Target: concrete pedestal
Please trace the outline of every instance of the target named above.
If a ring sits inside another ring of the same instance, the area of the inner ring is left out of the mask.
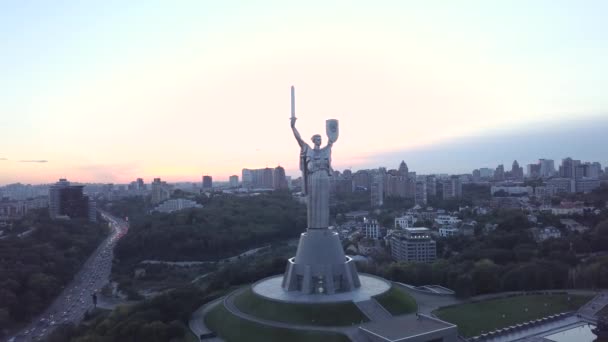
[[[353,260],[345,255],[337,233],[330,229],[309,229],[301,235],[296,256],[289,259],[282,284],[283,289],[287,291],[298,291],[304,294],[332,294],[354,290],[362,286]]]

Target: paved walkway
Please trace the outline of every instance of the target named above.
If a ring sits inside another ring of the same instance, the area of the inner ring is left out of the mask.
[[[211,332],[204,324],[203,318],[212,308],[221,303],[232,314],[240,318],[260,324],[277,328],[297,330],[339,333],[344,334],[354,342],[368,342],[369,340],[358,327],[375,322],[389,319],[393,316],[374,299],[355,302],[358,307],[372,322],[350,326],[322,326],[304,325],[272,321],[256,317],[238,310],[233,299],[248,288],[244,287],[226,296],[209,303],[202,307],[193,314],[189,324],[192,331],[198,336],[202,333]],[[441,307],[475,301],[504,297],[510,294],[520,294],[524,292],[507,292],[473,297],[468,300],[461,300],[452,296],[428,294],[413,289],[406,284],[392,283],[411,294],[418,304],[418,313],[429,315],[435,310]],[[608,290],[598,295],[591,301],[581,308],[581,314],[589,314],[594,315],[606,305],[608,305]],[[554,291],[538,291],[547,293],[552,292],[567,292],[571,294],[597,294],[597,292],[589,290],[556,290]],[[506,340],[516,339],[523,337],[514,331]],[[568,325],[574,323],[567,321],[575,318],[571,317],[559,323]],[[526,331],[528,336],[536,334]],[[496,341],[503,341],[499,337]],[[213,341],[222,341],[218,339]]]
[[[232,314],[240,318],[260,324],[273,327],[297,330],[310,331],[327,332],[345,334],[352,340],[357,341],[366,341],[360,339],[358,325],[352,326],[331,326],[323,327],[325,326],[304,325],[273,321],[260,318],[250,315],[239,310],[234,303],[234,298],[249,289],[245,287],[231,293],[224,298],[223,302],[226,309]]]
[[[392,318],[392,315],[374,299],[370,297],[370,299],[362,301],[357,302],[353,303],[372,321],[384,321],[388,319]]]
[[[405,284],[394,282],[395,285],[406,291],[414,298],[417,303],[418,307],[418,312],[424,314],[428,315],[432,315],[432,312],[440,307],[457,304],[463,303],[464,301],[458,299],[453,296],[445,295],[430,294],[415,290],[411,288]]]
[[[372,322],[350,326],[322,326],[304,325],[273,321],[259,318],[243,312],[239,310],[234,303],[234,298],[247,290],[247,286],[233,292],[226,296],[209,303],[198,309],[192,316],[189,323],[190,329],[198,336],[202,333],[206,333],[211,331],[204,325],[203,317],[216,305],[222,303],[227,310],[232,314],[240,318],[260,324],[277,328],[282,328],[296,330],[340,333],[345,335],[354,342],[369,342],[368,338],[358,327],[377,321],[391,319],[393,316],[376,301],[374,299],[357,302],[354,302],[359,308]],[[394,283],[412,295],[418,303],[419,307],[419,312],[428,314],[437,308],[442,306],[460,303],[460,301],[451,296],[441,296],[421,293],[410,289],[405,285]]]
[[[543,341],[543,336],[557,330],[575,327],[583,323],[575,316],[567,316],[558,320],[557,320],[528,327],[523,327],[516,329],[510,330],[506,333],[490,337],[483,339],[484,342],[503,342],[522,341],[531,342],[530,339],[536,339],[539,341]]]
[[[608,303],[608,290],[598,294],[590,301],[579,309],[577,313],[586,318],[595,320],[597,313],[605,307]]]
[[[284,291],[282,285],[283,275],[278,275],[266,278],[254,283],[251,287],[253,292],[258,295],[267,298],[284,302],[316,303],[345,301],[350,301],[354,302],[368,300],[374,296],[379,295],[390,290],[391,286],[390,282],[379,277],[360,273],[359,278],[362,286],[351,291],[345,292],[335,293],[331,295],[305,294],[298,291]]]
[[[210,311],[216,306],[223,303],[224,297],[221,297],[210,302],[205,304],[195,311],[190,318],[188,325],[190,329],[197,337],[199,341],[203,341],[203,339],[200,339],[201,334],[207,334],[212,332],[205,324],[204,319],[205,315]],[[215,337],[213,338],[204,339],[204,341],[213,342],[224,342],[220,337]]]

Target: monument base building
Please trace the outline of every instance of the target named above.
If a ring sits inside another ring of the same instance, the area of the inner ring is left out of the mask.
[[[345,255],[337,233],[330,229],[310,229],[301,235],[296,256],[289,259],[283,280],[282,287],[287,291],[298,291],[304,294],[331,294],[353,290],[361,286],[357,271],[353,260]]]

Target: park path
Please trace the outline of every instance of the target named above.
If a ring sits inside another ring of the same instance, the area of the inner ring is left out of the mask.
[[[213,332],[205,325],[204,318],[207,314],[209,312],[219,304],[222,304],[224,300],[224,297],[220,297],[210,302],[205,304],[195,311],[190,318],[188,324],[190,329],[197,337],[199,341],[214,342],[223,342],[223,338],[217,337],[202,339],[199,337],[203,334],[207,334]]]

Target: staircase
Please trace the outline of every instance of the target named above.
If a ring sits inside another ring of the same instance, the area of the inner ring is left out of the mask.
[[[369,300],[359,301],[361,302],[355,302],[355,304],[372,322],[379,321],[384,321],[388,319],[392,318],[392,315],[374,299],[370,298]]]

